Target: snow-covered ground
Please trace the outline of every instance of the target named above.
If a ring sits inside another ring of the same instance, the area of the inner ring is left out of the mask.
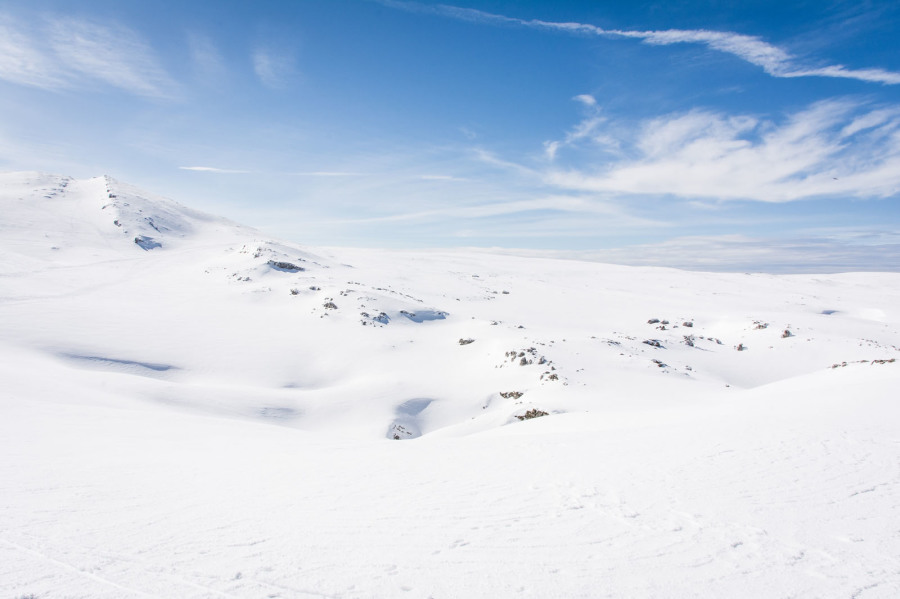
[[[702,273],[456,251],[424,252],[304,248],[181,206],[104,177],[84,181],[35,173],[0,174],[0,594],[4,597],[537,597],[898,597],[900,584],[900,275],[887,273],[792,276]]]

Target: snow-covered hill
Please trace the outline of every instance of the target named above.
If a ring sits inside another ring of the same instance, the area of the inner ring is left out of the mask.
[[[449,251],[423,252],[305,248],[148,194],[104,176],[84,181],[33,173],[0,174],[0,591],[11,597],[307,597],[896,596],[900,591],[900,453],[900,410],[895,399],[900,370],[900,275],[887,273],[796,276],[700,273]]]

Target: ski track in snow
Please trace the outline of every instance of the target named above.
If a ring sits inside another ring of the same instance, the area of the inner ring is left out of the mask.
[[[785,276],[699,273],[448,251],[313,249],[267,239],[260,232],[196,212],[105,177],[82,181],[37,173],[0,174],[0,595],[6,597],[360,597],[900,597],[900,411],[896,399],[900,346],[900,275],[884,273]],[[531,411],[548,416],[519,421]]]

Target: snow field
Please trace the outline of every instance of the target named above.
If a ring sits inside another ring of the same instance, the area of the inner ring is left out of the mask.
[[[898,374],[900,275],[885,273],[795,276],[700,273],[492,255],[473,251],[411,252],[302,247],[266,239],[262,233],[192,211],[104,177],[83,181],[33,173],[0,174],[0,594],[12,597],[722,597],[894,597],[900,593]],[[518,421],[531,408],[550,416]]]

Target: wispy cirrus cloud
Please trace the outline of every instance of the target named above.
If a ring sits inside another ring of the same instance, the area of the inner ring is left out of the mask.
[[[252,62],[254,71],[260,81],[267,87],[271,89],[282,89],[286,87],[296,72],[295,60],[292,54],[281,51],[277,51],[270,48],[257,48],[252,54]]]
[[[819,197],[886,197],[900,193],[900,106],[872,108],[851,100],[818,102],[778,123],[749,115],[734,116],[703,110],[654,118],[643,123],[631,137],[620,139],[624,155],[589,169],[548,169],[543,176],[546,183],[565,189],[626,196],[671,196],[689,199],[729,200],[740,199],[767,202],[782,202]]]
[[[41,50],[35,40],[37,36],[24,24],[0,13],[0,78],[16,84],[52,90],[57,90],[70,85],[70,80],[63,71],[57,58]]]
[[[178,86],[161,65],[152,49],[132,30],[116,23],[103,23],[67,17],[53,16],[33,25],[7,15],[0,15],[0,78],[18,84],[54,91],[99,82],[144,97],[168,98],[178,95]]]
[[[196,32],[192,32],[187,35],[188,46],[192,63],[196,72],[200,78],[206,81],[213,81],[223,76],[227,70],[223,59],[218,49],[211,39],[207,36]]]
[[[787,78],[796,77],[824,77],[854,79],[867,82],[892,85],[900,83],[900,73],[879,68],[849,68],[842,65],[814,65],[759,37],[732,32],[700,29],[694,30],[635,30],[605,29],[594,25],[574,22],[555,22],[536,19],[523,19],[490,13],[474,9],[445,5],[428,5],[417,2],[394,0],[377,0],[383,5],[412,12],[425,13],[477,23],[526,27],[574,34],[635,39],[651,45],[700,44],[714,50],[730,54],[761,68],[771,76]]]
[[[564,138],[560,140],[550,140],[544,142],[545,156],[551,161],[555,160],[556,156],[560,149],[573,146],[584,140],[589,140],[610,150],[616,150],[620,144],[614,138],[599,131],[600,127],[608,120],[601,115],[595,98],[587,94],[581,94],[572,99],[584,105],[588,111],[588,115],[565,134]]]
[[[142,96],[167,97],[174,95],[177,87],[175,83],[158,62],[153,51],[133,30],[118,24],[105,25],[84,20],[64,18],[52,20],[49,30],[51,46],[64,65],[90,78],[102,81],[111,86]]]

